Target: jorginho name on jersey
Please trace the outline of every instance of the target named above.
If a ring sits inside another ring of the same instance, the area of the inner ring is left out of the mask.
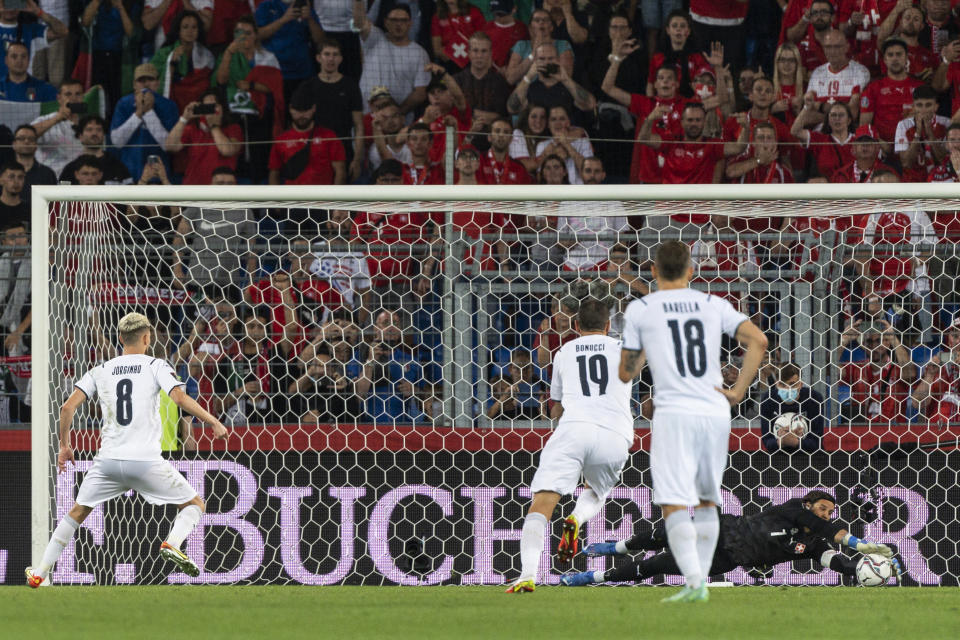
[[[723,386],[720,365],[721,333],[734,337],[738,326],[749,318],[734,309],[728,301],[691,289],[672,289],[653,293],[629,304],[624,315],[623,349],[644,350],[654,383],[654,405],[657,412],[730,417],[730,402],[715,388]]]
[[[621,352],[621,342],[608,336],[598,335],[589,335],[577,338],[562,346],[554,358],[550,395],[552,400],[561,402],[564,411],[559,421],[559,426],[569,423],[586,423],[615,432],[625,438],[630,445],[634,442],[633,419],[630,409],[630,396],[632,383],[623,383],[618,375]]]
[[[143,355],[123,355],[108,361],[87,372],[74,386],[90,398],[98,397],[103,417],[101,432],[101,444],[98,457],[122,460],[160,460],[162,427],[159,411],[160,389],[168,394],[176,387],[185,384],[177,379],[171,366],[162,360]]]

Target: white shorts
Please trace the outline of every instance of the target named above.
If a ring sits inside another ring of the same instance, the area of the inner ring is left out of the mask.
[[[727,465],[730,429],[730,418],[663,413],[655,411],[651,426],[650,462],[653,485],[653,503],[661,505],[696,506],[702,500],[721,504],[721,486],[723,473]]]
[[[103,459],[97,458],[84,476],[75,503],[89,507],[94,507],[106,501],[119,496],[130,490],[134,490],[148,502],[155,505],[170,504],[183,504],[197,496],[197,492],[175,468],[166,460],[146,461]]]
[[[625,439],[612,431],[587,423],[565,423],[553,433],[541,453],[539,464],[531,484],[531,492],[551,491],[563,495],[572,494],[577,487],[582,473],[585,482],[600,498],[605,498],[618,481],[628,455],[629,445]]]

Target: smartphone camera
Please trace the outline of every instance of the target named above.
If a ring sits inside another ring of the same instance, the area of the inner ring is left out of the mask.
[[[71,113],[77,115],[85,115],[88,111],[88,107],[86,103],[82,102],[78,102],[74,103],[69,103],[67,106]]]
[[[216,104],[203,103],[197,105],[194,109],[194,115],[211,115],[216,113]]]
[[[159,156],[157,155],[148,155],[147,159],[147,163],[152,165],[155,164],[159,164],[161,160]]]
[[[559,72],[560,68],[558,64],[554,63],[550,63],[544,66],[544,75],[551,76],[555,75]]]

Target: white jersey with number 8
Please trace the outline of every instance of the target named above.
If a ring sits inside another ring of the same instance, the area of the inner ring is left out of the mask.
[[[720,364],[721,333],[734,337],[740,324],[749,319],[735,309],[727,300],[691,289],[672,289],[653,293],[630,303],[625,311],[623,339],[623,349],[644,350],[652,375],[654,391],[653,401],[656,413],[683,413],[688,415],[730,417],[729,401],[715,389],[723,386]]]
[[[90,399],[97,397],[102,411],[101,444],[98,457],[120,460],[161,460],[161,440],[162,428],[159,410],[159,390],[169,393],[176,387],[184,384],[177,379],[171,366],[163,360],[144,355],[123,355],[105,362],[89,371],[74,385]]]
[[[550,396],[552,400],[561,402],[564,410],[558,426],[568,423],[586,423],[615,432],[632,444],[634,437],[632,415],[630,409],[630,395],[632,383],[621,383],[618,373],[621,354],[621,342],[608,336],[598,335],[586,335],[564,344],[554,357]]]

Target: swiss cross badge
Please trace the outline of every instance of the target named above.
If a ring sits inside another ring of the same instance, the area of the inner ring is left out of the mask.
[[[795,546],[795,554],[802,554],[805,550],[806,547],[804,543],[797,543]]]

